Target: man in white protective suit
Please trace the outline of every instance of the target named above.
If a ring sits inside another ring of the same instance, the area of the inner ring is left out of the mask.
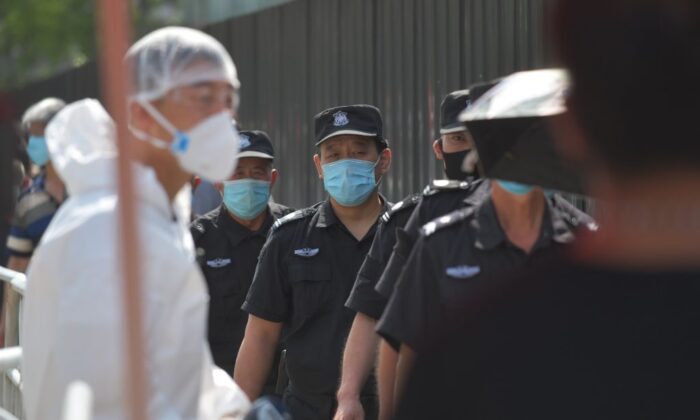
[[[119,140],[132,142],[136,162],[132,163],[139,237],[145,357],[143,361],[148,392],[147,409],[149,419],[242,419],[251,405],[237,385],[223,372],[214,368],[206,339],[207,289],[197,264],[192,240],[187,229],[190,191],[187,184],[193,174],[214,182],[227,179],[235,167],[238,136],[233,124],[239,84],[233,60],[214,38],[194,29],[171,27],[155,31],[133,44],[125,59],[132,79],[129,94],[129,136]],[[22,334],[24,357],[22,367],[25,410],[30,420],[59,418],[68,385],[78,380],[87,383],[94,393],[93,418],[97,420],[127,419],[125,339],[117,198],[115,126],[101,104],[88,98],[69,105],[57,115],[47,129],[47,142],[55,166],[71,195],[48,228],[28,270]]]

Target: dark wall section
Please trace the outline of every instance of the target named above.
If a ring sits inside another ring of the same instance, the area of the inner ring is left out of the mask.
[[[308,205],[323,198],[323,189],[310,160],[314,152],[312,116],[327,107],[352,103],[371,103],[381,108],[394,155],[392,172],[383,182],[383,191],[392,201],[419,190],[432,178],[441,176],[441,171],[431,152],[431,140],[436,136],[441,96],[479,81],[503,76],[515,71],[546,66],[548,49],[543,37],[543,22],[549,0],[297,0],[285,5],[204,28],[228,48],[237,64],[243,86],[239,120],[243,128],[269,131],[280,157],[277,164],[282,176],[274,194],[278,201],[294,206]],[[16,92],[19,103],[25,106],[46,96],[58,96],[70,101],[86,97],[99,97],[99,83],[96,64],[89,64],[26,87]]]

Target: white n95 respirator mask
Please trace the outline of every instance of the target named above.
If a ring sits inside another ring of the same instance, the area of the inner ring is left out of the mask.
[[[239,143],[238,133],[229,112],[225,111],[212,115],[185,132],[179,130],[154,107],[144,100],[138,103],[166,130],[173,135],[172,143],[154,137],[134,127],[129,127],[134,136],[140,140],[146,141],[157,147],[171,150],[183,170],[199,176],[212,182],[220,182],[229,178],[236,166]]]

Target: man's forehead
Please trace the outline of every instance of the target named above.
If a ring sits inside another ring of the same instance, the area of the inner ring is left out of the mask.
[[[259,157],[243,157],[238,159],[237,168],[239,169],[246,168],[244,169],[253,168],[262,168],[266,169],[270,167],[273,162],[271,159],[267,159]]]
[[[321,145],[321,147],[332,148],[348,144],[349,145],[367,146],[372,143],[373,139],[368,137],[355,135],[340,135],[331,138],[325,141]]]

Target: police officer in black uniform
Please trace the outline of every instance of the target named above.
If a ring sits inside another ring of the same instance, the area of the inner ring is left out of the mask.
[[[336,393],[339,381],[342,350],[355,313],[344,307],[358,271],[370,248],[380,216],[391,207],[377,192],[377,185],[390,166],[391,152],[383,135],[381,114],[377,108],[365,104],[328,109],[315,117],[315,131],[318,154],[313,157],[317,171],[330,197],[317,205],[291,214],[277,222],[261,254],[254,281],[243,308],[250,315],[245,337],[237,362],[234,378],[252,400],[258,396],[265,376],[270,368],[272,353],[284,329],[284,340],[287,353],[287,370],[290,382],[285,394],[285,400],[295,420],[332,418],[336,407]],[[360,398],[367,418],[377,418],[376,385],[371,377],[363,384]]]
[[[275,221],[294,210],[269,200],[271,190],[279,175],[273,166],[274,150],[268,135],[261,131],[242,131],[240,135],[241,149],[236,169],[229,181],[217,186],[223,196],[223,204],[218,208],[196,219],[191,226],[191,232],[198,251],[198,261],[205,277],[210,295],[210,303],[208,323],[208,338],[215,363],[232,375],[247,321],[247,314],[240,308],[251,285],[258,257],[270,229]],[[273,393],[275,377],[271,375],[265,389],[266,394]]]
[[[458,119],[459,114],[467,107],[471,99],[470,90],[460,90],[447,95],[441,104],[441,117],[440,138],[434,141],[433,147],[436,157],[443,161],[444,171],[449,179],[435,181],[426,188],[424,194],[412,194],[393,206],[390,211],[383,215],[370,251],[359,272],[346,306],[357,312],[343,358],[343,373],[338,395],[339,408],[335,419],[356,418],[360,413],[359,394],[360,388],[369,375],[374,364],[378,340],[374,330],[376,322],[380,317],[387,302],[387,298],[378,293],[375,288],[389,260],[396,242],[397,230],[402,234],[402,230],[418,205],[420,217],[416,216],[417,220],[429,220],[437,215],[446,213],[468,203],[463,203],[464,198],[468,199],[480,184],[476,179],[478,175],[476,171],[466,172],[462,170],[462,163],[468,155],[474,156],[472,141],[464,126]]]
[[[591,218],[557,195],[547,196],[541,188],[497,180],[490,183],[490,195],[482,197],[477,206],[468,206],[429,222],[421,228],[418,239],[377,327],[378,332],[390,342],[400,343],[400,357],[397,374],[398,387],[403,384],[429,325],[440,324],[451,317],[446,309],[456,300],[468,295],[472,279],[497,277],[510,270],[530,264],[550,256],[574,239],[575,228],[595,230],[597,225]]]

